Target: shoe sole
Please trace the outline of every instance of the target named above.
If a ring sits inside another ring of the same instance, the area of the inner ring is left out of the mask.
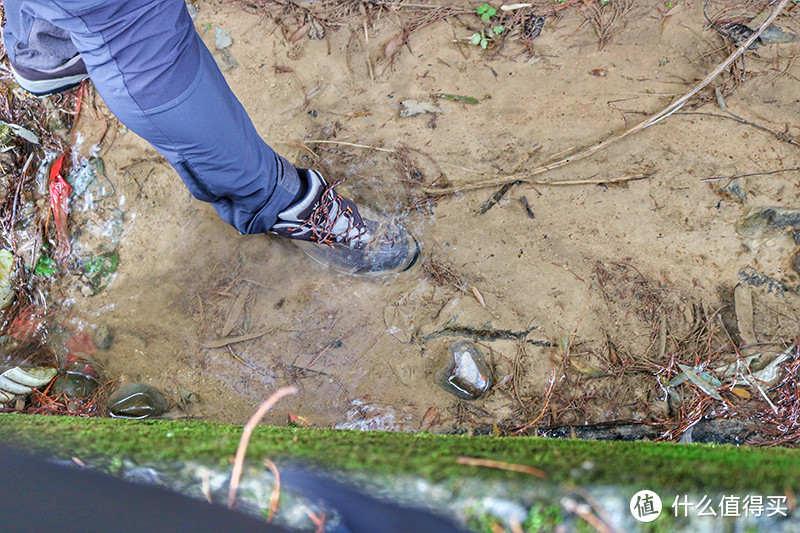
[[[89,77],[88,74],[83,73],[64,77],[50,79],[36,80],[31,80],[24,77],[10,64],[9,65],[11,70],[19,86],[25,90],[36,96],[44,96],[58,93],[71,88],[77,85]]]
[[[305,255],[315,262],[328,270],[350,277],[370,278],[374,279],[379,278],[384,278],[410,270],[417,263],[420,253],[420,244],[410,235],[415,247],[412,258],[407,265],[400,270],[384,270],[360,272],[355,272],[341,268],[334,264],[325,261],[309,252],[304,241],[295,241],[295,244],[300,245]],[[314,247],[322,246],[318,244],[313,244]]]

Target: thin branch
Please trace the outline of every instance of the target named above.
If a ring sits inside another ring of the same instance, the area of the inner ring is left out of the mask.
[[[263,417],[279,400],[285,396],[295,394],[299,391],[295,386],[281,387],[265,401],[250,418],[244,426],[242,436],[235,457],[229,491],[228,502],[228,507],[233,508],[242,472],[243,464],[246,451],[249,441],[253,431]]]
[[[758,176],[763,176],[786,172],[800,171],[800,167],[796,167],[798,168],[782,169],[766,172],[761,172],[744,174],[729,176],[721,176],[701,179],[702,182],[708,182],[724,180],[731,180],[741,178],[751,177]]]
[[[461,456],[456,459],[458,464],[473,466],[479,466],[529,474],[546,480],[548,477],[547,473],[539,469],[530,466],[493,460]]]
[[[782,0],[776,7],[768,19],[742,45],[717,67],[702,81],[676,101],[638,124],[608,139],[599,142],[573,155],[565,157],[548,165],[544,165],[532,170],[475,183],[433,190],[427,188],[426,193],[433,195],[449,195],[454,193],[493,187],[516,181],[531,182],[532,177],[564,166],[575,161],[584,159],[598,151],[627,137],[657,123],[678,110],[691,98],[704,88],[740,56],[745,53],[748,48],[774,20],[791,0]]]

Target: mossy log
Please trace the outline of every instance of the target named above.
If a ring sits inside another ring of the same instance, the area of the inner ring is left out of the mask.
[[[248,460],[259,461],[268,458],[324,467],[329,470],[419,475],[434,482],[470,476],[498,480],[531,477],[522,473],[459,464],[456,459],[465,456],[525,465],[545,471],[551,482],[584,485],[606,485],[680,491],[784,493],[787,489],[800,492],[800,451],[784,448],[759,448],[643,442],[608,442],[521,437],[476,437],[259,426],[252,435],[247,452]],[[126,459],[141,464],[188,461],[227,466],[236,449],[242,432],[242,426],[191,421],[84,419],[66,417],[0,414],[0,441],[28,450],[40,451],[57,458],[79,457],[84,461]]]

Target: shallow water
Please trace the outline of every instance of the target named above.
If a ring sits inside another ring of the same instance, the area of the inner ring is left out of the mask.
[[[496,57],[488,62],[476,49],[466,59],[437,26],[418,31],[393,67],[373,81],[364,64],[394,30],[387,20],[375,21],[368,44],[348,49],[349,31],[331,32],[331,55],[324,42],[304,40],[290,47],[272,31],[272,21],[240,11],[235,5],[200,2],[197,24],[219,25],[231,31],[231,52],[243,66],[225,74],[261,132],[287,158],[349,179],[341,190],[384,214],[398,215],[423,245],[423,260],[411,271],[383,281],[344,278],[315,267],[292,245],[272,237],[239,235],[220,221],[211,208],[192,199],[173,171],[140,139],[121,129],[111,149],[101,153],[116,195],[101,201],[122,212],[118,270],[107,288],[93,297],[82,296],[77,278],[56,306],[61,326],[52,328],[53,345],[106,324],[115,333],[112,346],[93,355],[117,385],[142,381],[163,390],[173,405],[168,415],[242,423],[273,390],[292,381],[301,393],[278,404],[266,422],[285,425],[289,414],[306,417],[312,425],[400,430],[469,431],[496,423],[502,428],[520,427],[538,415],[553,372],[562,360],[556,339],[571,338],[573,364],[559,408],[548,420],[568,424],[664,417],[666,408],[651,364],[660,316],[668,317],[672,340],[684,333],[684,309],[722,306],[744,266],[758,267],[772,277],[787,278],[785,251],[768,256],[744,245],[734,225],[749,205],[797,204],[797,189],[786,185],[796,174],[748,178],[746,205],[722,196],[700,178],[772,167],[794,159],[794,148],[758,131],[704,116],[675,116],[584,161],[542,176],[554,180],[620,176],[651,169],[652,178],[615,186],[515,186],[485,215],[474,214],[496,190],[492,187],[425,202],[417,178],[452,186],[506,175],[541,164],[570,148],[592,144],[665,105],[667,96],[680,92],[715,64],[710,43],[695,37],[702,32],[702,16],[693,6],[663,25],[642,11],[601,51],[579,17],[568,17],[541,33],[534,59]],[[446,363],[449,343],[463,337],[480,344],[499,386],[476,403],[463,403],[434,384],[433,374]],[[768,62],[756,63],[749,82],[728,98],[728,105],[783,129],[797,86],[784,77],[769,81]],[[439,100],[435,129],[427,116],[398,118],[398,102],[407,97],[427,99],[441,91],[481,97],[475,106]],[[297,80],[274,71],[272,64],[291,64],[309,91],[314,114],[299,111]],[[764,323],[763,336],[772,338],[786,333],[788,321]],[[217,348],[204,348],[224,335],[229,337],[263,335]],[[368,148],[336,145],[338,141],[403,151],[401,158]],[[794,295],[777,304],[784,316],[797,316]],[[330,143],[297,148],[301,140],[319,139],[327,130]],[[93,143],[90,114],[84,114],[85,144]],[[609,73],[604,79],[587,74],[600,66]],[[601,280],[598,264],[613,274]],[[764,49],[771,58],[783,49]]]

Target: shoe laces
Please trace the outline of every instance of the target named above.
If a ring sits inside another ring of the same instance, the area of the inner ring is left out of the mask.
[[[310,240],[317,243],[331,245],[335,243],[343,242],[357,246],[363,243],[362,239],[369,231],[366,225],[351,203],[334,190],[339,185],[346,180],[341,179],[335,182],[327,184],[320,197],[319,201],[310,214],[303,226],[307,226],[311,229]],[[347,222],[346,227],[338,232],[334,230],[343,216]],[[349,236],[355,228],[357,233],[354,237]],[[330,216],[335,208],[336,216]]]

